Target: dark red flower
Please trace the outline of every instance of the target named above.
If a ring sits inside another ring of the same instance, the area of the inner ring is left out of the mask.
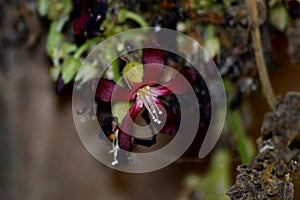
[[[100,31],[100,26],[103,22],[106,16],[108,6],[106,0],[82,0],[80,1],[81,13],[79,18],[75,23],[73,28],[74,30],[74,34],[78,36],[79,35],[84,35],[85,31],[87,33],[87,37],[90,38],[94,37],[98,35]]]
[[[160,132],[170,134],[175,133],[177,130],[176,121],[173,115],[164,105],[158,97],[169,95],[174,93],[179,95],[187,91],[186,79],[191,83],[195,80],[195,71],[188,67],[184,67],[180,70],[180,74],[175,75],[171,80],[164,84],[160,85],[158,83],[163,71],[164,65],[163,53],[159,45],[155,43],[152,43],[145,46],[142,57],[143,69],[143,74],[140,81],[138,77],[134,82],[133,79],[126,79],[132,87],[130,88],[126,88],[119,85],[112,81],[105,78],[100,78],[96,89],[94,85],[95,96],[105,102],[128,101],[132,101],[133,103],[123,120],[122,120],[118,134],[118,143],[121,148],[126,151],[130,150],[131,144],[131,137],[128,133],[132,131],[133,124],[138,114],[144,106],[149,113],[153,121],[158,124],[161,124],[161,115],[163,114],[167,115],[166,122]],[[160,106],[164,106],[166,113],[161,112]]]

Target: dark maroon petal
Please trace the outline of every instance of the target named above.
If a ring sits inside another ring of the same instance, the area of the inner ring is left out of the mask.
[[[141,109],[140,105],[141,105],[139,101],[136,101],[133,105],[129,110],[122,121],[120,127],[124,132],[130,133],[132,130],[133,125],[136,118]]]
[[[196,73],[193,69],[188,67],[185,67],[180,70],[180,74],[175,75],[172,79],[163,85],[161,85],[157,87],[158,93],[159,96],[166,95],[173,93],[177,94],[181,94],[186,92],[189,86],[189,83],[191,86],[194,82],[196,78]]]
[[[94,3],[93,1],[89,0],[81,0],[80,2],[82,11],[85,12],[89,12],[89,11],[92,7]]]
[[[131,95],[134,91],[128,88],[124,88],[115,83],[114,81],[106,79],[107,78],[101,78],[99,81],[95,94],[96,97],[105,102],[127,101],[129,101],[131,96]],[[93,80],[92,83],[92,89],[94,93],[94,91],[97,80]],[[113,96],[113,100],[112,98]]]
[[[151,93],[156,95],[159,96],[163,96],[167,95],[172,94],[172,91],[170,89],[163,85],[159,85],[161,86],[153,87],[151,89]]]
[[[164,61],[163,56],[163,51],[159,48],[162,48],[156,43],[150,43],[146,45],[145,46],[143,50],[142,61],[144,65],[144,73],[143,82],[148,83],[157,83],[161,75],[162,74]]]
[[[56,90],[57,94],[60,94],[65,87],[66,85],[64,81],[60,75],[59,77],[56,84]]]
[[[118,137],[118,143],[120,148],[126,151],[129,151],[131,147],[131,137],[133,137],[129,135],[121,130],[119,130]]]
[[[75,35],[79,35],[84,34],[85,30],[86,32],[88,21],[89,23],[90,17],[89,13],[83,13],[80,17],[75,23],[73,27],[74,33]]]
[[[133,125],[138,113],[141,109],[140,104],[139,102],[135,102],[134,105],[133,105],[125,116],[120,126],[119,133],[119,138],[118,136],[119,142],[119,146],[124,150],[129,151],[131,146],[131,137],[133,137],[129,134],[132,130]]]

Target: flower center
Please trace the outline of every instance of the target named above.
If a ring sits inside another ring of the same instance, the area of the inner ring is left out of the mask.
[[[158,124],[162,123],[161,122],[157,116],[162,114],[162,112],[158,107],[155,101],[155,100],[157,96],[151,92],[151,87],[150,89],[149,85],[138,90],[136,94],[137,94],[137,100],[139,100],[142,102],[141,107],[143,107],[143,106],[147,109],[151,116],[153,121],[157,123]]]

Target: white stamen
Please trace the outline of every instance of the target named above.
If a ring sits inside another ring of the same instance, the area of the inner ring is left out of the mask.
[[[97,21],[101,19],[101,15],[97,15],[96,21]]]
[[[155,93],[154,95],[152,91],[151,93],[151,88],[148,86],[146,86],[146,87],[139,89],[137,93],[137,100],[140,100],[142,103],[141,108],[144,104],[145,107],[148,111],[151,116],[152,120],[158,124],[162,123],[161,122],[158,117],[158,114],[162,115],[162,112],[158,107],[155,101],[155,99],[157,96]]]
[[[118,164],[117,155],[120,148],[119,149],[118,138],[118,128],[115,132],[115,137],[112,143],[112,150],[108,153],[113,153],[114,160],[113,161],[111,164],[114,166],[114,165]]]
[[[162,112],[158,107],[156,103],[154,101],[154,105],[156,109],[157,109],[159,114],[162,114]]]

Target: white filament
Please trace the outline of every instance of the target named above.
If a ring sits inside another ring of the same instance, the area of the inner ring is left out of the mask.
[[[117,158],[118,152],[120,148],[119,149],[118,138],[118,128],[115,132],[115,136],[113,141],[112,144],[112,150],[108,153],[113,153],[114,160],[113,161],[111,164],[114,166],[114,165],[118,164],[118,162]]]
[[[161,122],[159,119],[159,117],[157,116],[162,114],[162,112],[158,107],[155,101],[155,98],[158,96],[151,92],[151,90],[149,86],[146,86],[146,87],[139,89],[137,93],[137,100],[139,100],[142,102],[141,107],[143,106],[147,109],[151,116],[152,120],[158,124],[162,123]]]

